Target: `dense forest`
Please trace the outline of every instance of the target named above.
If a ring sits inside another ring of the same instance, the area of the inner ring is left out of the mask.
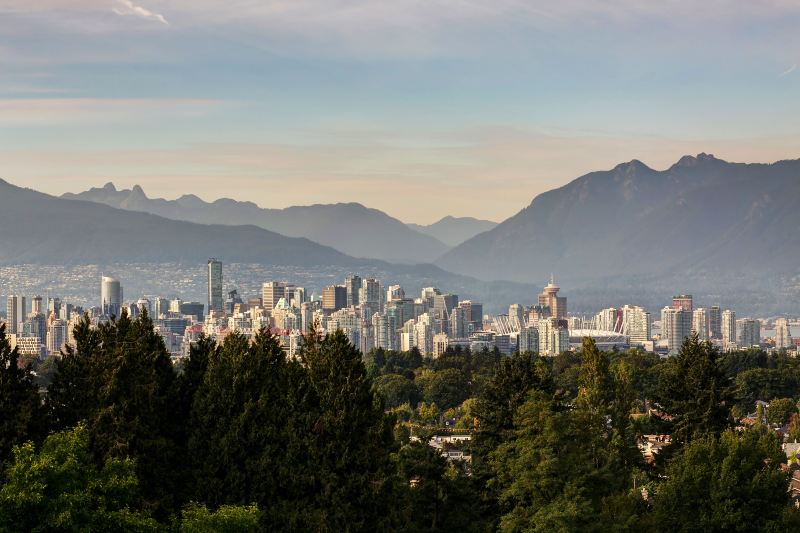
[[[432,361],[416,351],[359,353],[342,333],[308,332],[296,359],[287,358],[277,338],[263,330],[252,340],[233,332],[219,344],[205,337],[192,347],[190,357],[175,368],[149,317],[123,317],[93,329],[86,318],[74,331],[75,345],[55,360],[24,368],[0,328],[0,531],[631,531],[783,531],[800,529],[800,520],[787,487],[797,461],[787,464],[778,429],[791,441],[800,438],[800,362],[782,355],[753,351],[722,354],[695,338],[687,339],[678,356],[663,360],[641,351],[603,353],[587,338],[580,351],[543,359],[529,352],[506,357],[496,352],[449,351]],[[450,461],[428,443],[432,436],[453,433],[472,435],[464,445],[469,461]],[[652,460],[646,460],[639,446],[643,434],[671,436]]]

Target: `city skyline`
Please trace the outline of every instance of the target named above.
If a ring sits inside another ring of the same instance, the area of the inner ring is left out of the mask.
[[[0,6],[0,64],[4,71],[0,100],[3,178],[57,194],[113,181],[126,188],[138,183],[155,195],[173,199],[188,191],[207,199],[229,197],[252,200],[267,208],[356,200],[409,222],[430,223],[447,214],[503,220],[540,194],[587,172],[636,158],[659,170],[683,155],[705,151],[733,161],[764,162],[797,157],[796,149],[800,48],[795,30],[800,14],[799,6],[778,0],[745,5],[725,1],[703,6],[681,1],[658,7],[626,2],[594,3],[440,2],[419,6],[406,2],[332,3],[307,0],[290,4],[193,2],[191,6],[168,0],[97,0],[24,2],[12,0]],[[435,190],[444,190],[452,199],[447,212],[437,211]],[[276,195],[271,190],[288,183],[301,185]]]

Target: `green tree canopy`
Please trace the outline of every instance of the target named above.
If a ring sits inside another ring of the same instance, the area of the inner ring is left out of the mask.
[[[95,462],[89,447],[89,433],[85,426],[79,425],[73,429],[55,433],[48,437],[38,452],[31,441],[15,448],[14,461],[8,470],[6,482],[0,490],[0,531],[156,531],[159,525],[147,514],[136,510],[140,497],[134,462],[128,458],[110,458],[99,468]]]
[[[375,379],[374,384],[376,389],[382,396],[387,408],[393,408],[406,403],[415,406],[420,399],[420,393],[415,383],[404,376],[399,374],[385,374]]]
[[[663,368],[656,393],[656,400],[665,413],[671,417],[671,433],[673,443],[679,445],[709,434],[718,434],[731,424],[731,410],[733,397],[730,382],[719,367],[717,350],[708,342],[701,342],[695,335],[685,339],[677,356],[669,359]]]
[[[778,440],[774,434],[765,428],[757,426],[753,429],[738,433],[729,429],[719,436],[711,435],[700,437],[690,443],[670,463],[666,471],[666,481],[656,489],[652,524],[662,531],[784,531],[783,519],[789,508],[788,474],[782,471],[781,464],[785,459]]]

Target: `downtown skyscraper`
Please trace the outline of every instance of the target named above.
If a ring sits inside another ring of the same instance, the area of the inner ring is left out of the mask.
[[[216,313],[222,313],[224,309],[223,288],[222,262],[214,258],[208,259],[207,268],[208,307],[209,314],[212,310]]]

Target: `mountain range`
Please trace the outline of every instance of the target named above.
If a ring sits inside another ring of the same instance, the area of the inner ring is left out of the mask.
[[[659,172],[636,160],[621,164],[610,170],[589,173],[562,187],[540,194],[526,208],[487,232],[481,233],[445,253],[436,264],[452,271],[484,279],[539,281],[555,271],[561,281],[584,287],[599,280],[624,283],[633,280],[724,278],[746,285],[767,274],[789,278],[800,272],[800,160],[787,160],[769,164],[730,163],[704,153],[684,157],[667,169]]]
[[[355,257],[378,259],[398,263],[416,263],[431,262],[447,250],[448,246],[433,236],[420,232],[379,210],[366,207],[358,203],[321,204],[273,209],[262,208],[252,202],[240,201],[225,198],[207,202],[190,193],[175,200],[147,197],[142,188],[137,185],[130,189],[117,190],[112,182],[101,188],[95,188],[79,193],[66,193],[62,197],[68,199],[86,200],[126,210],[155,214],[167,218],[207,224],[240,225],[251,224],[290,237],[302,237],[333,248]]]
[[[364,276],[375,276],[394,283],[401,283],[411,294],[425,286],[440,286],[461,295],[483,301],[488,310],[502,305],[521,293],[534,293],[534,287],[516,283],[480,281],[470,277],[449,273],[432,264],[407,265],[353,257],[305,238],[289,237],[252,225],[203,224],[165,218],[157,215],[112,207],[101,203],[57,197],[13,185],[0,178],[0,265],[40,264],[45,265],[117,265],[115,270],[124,278],[124,263],[153,264],[153,277],[159,276],[158,264],[181,264],[202,269],[208,257],[217,257],[228,263],[288,266],[296,276],[318,287],[331,282],[340,282],[348,272],[356,272]],[[309,279],[307,272],[319,271],[324,267],[325,279]]]
[[[634,296],[646,294],[651,302],[660,302],[673,291],[696,291],[713,303],[724,303],[730,294],[757,310],[800,308],[800,159],[767,164],[729,163],[707,154],[683,157],[666,170],[655,170],[636,160],[582,176],[564,186],[538,195],[525,209],[499,224],[469,220],[472,232],[488,228],[451,249],[441,241],[455,242],[460,236],[441,230],[451,224],[447,218],[429,227],[411,228],[383,213],[352,203],[267,210],[250,203],[223,199],[208,203],[190,194],[176,200],[148,199],[140,187],[120,192],[113,185],[59,198],[0,181],[0,264],[103,264],[124,262],[204,264],[207,257],[221,257],[225,262],[291,266],[326,266],[333,275],[354,271],[406,284],[438,285],[449,291],[484,300],[488,310],[516,301],[531,302],[536,290],[555,272],[560,283],[592,306],[629,304]],[[259,227],[273,219],[293,228],[289,236]],[[410,264],[420,257],[441,255],[435,264]],[[379,255],[399,258],[404,264],[365,258]],[[360,258],[342,251],[331,242],[346,250],[358,245]],[[297,225],[317,239],[291,236],[298,233]],[[423,234],[418,230],[431,231],[438,237]]]
[[[432,224],[428,225],[408,224],[408,226],[414,230],[425,234],[435,238],[449,246],[453,247],[479,234],[489,230],[497,226],[496,222],[469,217],[460,217],[446,216]]]

